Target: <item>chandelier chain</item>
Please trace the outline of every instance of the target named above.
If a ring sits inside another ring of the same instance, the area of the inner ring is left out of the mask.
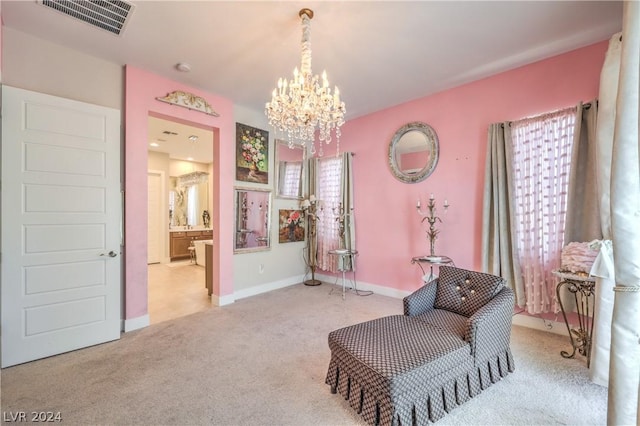
[[[302,46],[302,50],[301,71],[303,75],[312,75],[311,66],[311,56],[310,27],[310,19],[305,13],[302,17],[303,28],[301,44]]]

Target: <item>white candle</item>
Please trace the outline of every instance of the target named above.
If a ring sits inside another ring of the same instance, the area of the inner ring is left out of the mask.
[[[430,195],[430,199],[433,200],[434,199],[434,195],[432,192]]]
[[[421,203],[419,199],[418,198],[416,207],[419,209],[421,207]]]

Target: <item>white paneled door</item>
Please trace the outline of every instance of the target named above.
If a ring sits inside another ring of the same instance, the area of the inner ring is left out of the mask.
[[[10,87],[3,85],[2,90],[1,306],[2,333],[1,366],[5,367],[116,339],[120,337],[121,275],[121,243],[122,239],[120,181],[120,111]]]

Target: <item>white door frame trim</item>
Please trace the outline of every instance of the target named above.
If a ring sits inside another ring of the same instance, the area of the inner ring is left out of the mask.
[[[163,170],[147,169],[147,176],[150,174],[156,174],[160,175],[161,205],[168,206],[166,180],[166,175]],[[166,233],[161,233],[160,229],[158,231],[161,235],[162,247],[162,251],[160,257],[162,264],[166,264],[170,262],[170,258],[168,255],[169,252],[168,247],[169,241],[168,228]],[[168,215],[165,208],[162,212],[161,216],[161,220],[164,223],[168,223]]]

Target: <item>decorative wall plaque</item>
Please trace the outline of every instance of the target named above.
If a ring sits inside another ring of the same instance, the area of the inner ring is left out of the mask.
[[[194,94],[181,91],[174,91],[169,93],[164,97],[155,98],[159,101],[186,108],[192,110],[199,111],[212,116],[219,117],[220,115],[212,109],[210,105],[204,98],[194,95]]]

